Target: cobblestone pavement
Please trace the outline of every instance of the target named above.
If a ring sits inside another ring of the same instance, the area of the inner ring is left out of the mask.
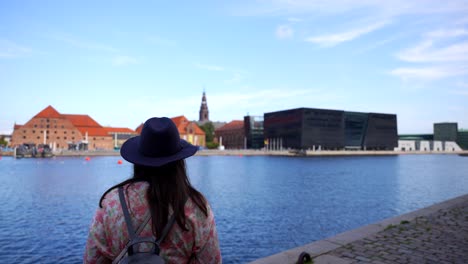
[[[398,224],[394,225],[388,225],[384,230],[372,235],[345,245],[327,253],[327,255],[338,257],[348,263],[438,263],[442,264],[447,263],[468,263],[468,201],[453,207],[439,210],[426,216],[420,216],[410,221],[402,221]]]

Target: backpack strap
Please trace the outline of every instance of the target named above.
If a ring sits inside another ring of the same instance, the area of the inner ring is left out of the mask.
[[[133,245],[142,242],[150,242],[155,244],[155,251],[159,256],[160,250],[160,245],[163,241],[171,229],[175,222],[175,214],[173,213],[170,218],[168,222],[164,228],[159,238],[155,242],[154,239],[150,241],[146,238],[137,237],[149,221],[151,215],[148,211],[146,214],[143,222],[138,228],[135,233],[131,220],[130,214],[127,206],[123,188],[121,185],[118,189],[119,193],[119,197],[125,219],[128,231],[130,238],[126,245],[116,258],[111,262],[114,264],[119,262],[126,253],[133,254]],[[185,204],[188,199],[188,196],[183,203]]]

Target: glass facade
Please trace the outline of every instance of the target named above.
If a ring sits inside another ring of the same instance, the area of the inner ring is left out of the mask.
[[[260,149],[264,147],[264,120],[263,116],[245,116],[244,119],[244,126],[246,138],[246,144],[248,149]]]
[[[457,140],[458,128],[458,124],[456,123],[435,123],[434,126],[434,140],[439,141],[452,141],[456,142]]]
[[[365,135],[367,129],[368,121],[368,113],[350,112],[345,112],[345,148],[352,149],[362,149],[363,144]]]
[[[344,147],[344,111],[317,109],[303,109],[303,119],[302,140],[301,148],[308,148],[312,149],[320,146],[321,149],[340,149]]]
[[[464,131],[459,131],[457,135],[457,139],[456,143],[464,150],[468,150],[468,130],[462,130]]]
[[[363,148],[369,150],[392,150],[398,146],[397,123],[397,119],[396,115],[392,114],[369,113],[368,122],[365,138],[363,144]]]
[[[265,113],[264,117],[264,131],[265,139],[280,139],[284,148],[301,149],[325,149],[329,150],[344,149],[392,150],[398,146],[397,123],[396,115],[390,114],[348,112],[337,110],[318,109],[308,108],[293,109],[269,113]]]
[[[301,135],[302,137],[302,124],[303,110],[301,107],[300,109],[296,109],[267,113],[264,114],[264,137],[267,144],[273,142],[268,142],[274,139],[281,139],[281,143],[282,147],[287,148],[299,149],[302,148]]]

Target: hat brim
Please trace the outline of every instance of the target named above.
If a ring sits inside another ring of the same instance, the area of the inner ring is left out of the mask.
[[[169,163],[187,158],[194,155],[199,148],[195,146],[182,139],[180,141],[181,149],[177,152],[171,155],[162,157],[151,157],[145,156],[139,152],[138,148],[140,140],[140,136],[136,136],[127,140],[122,146],[120,150],[120,153],[123,158],[129,162],[134,164],[153,167],[157,167],[162,166]]]

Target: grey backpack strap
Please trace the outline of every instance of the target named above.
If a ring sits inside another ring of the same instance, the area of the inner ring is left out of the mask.
[[[128,248],[133,239],[141,233],[143,229],[149,221],[151,217],[151,215],[149,211],[145,215],[143,223],[139,226],[135,233],[133,230],[133,227],[126,202],[125,197],[123,190],[123,187],[119,187],[119,197],[124,215],[128,230],[130,238],[127,244],[119,254],[112,262],[112,264],[115,264],[119,262],[124,256],[127,252],[127,248]],[[132,250],[132,247],[130,247],[129,250]]]
[[[120,201],[125,219],[127,227],[127,228],[129,234],[130,240],[134,239],[136,235],[135,233],[129,212],[126,202],[123,188],[122,186],[118,188]]]

